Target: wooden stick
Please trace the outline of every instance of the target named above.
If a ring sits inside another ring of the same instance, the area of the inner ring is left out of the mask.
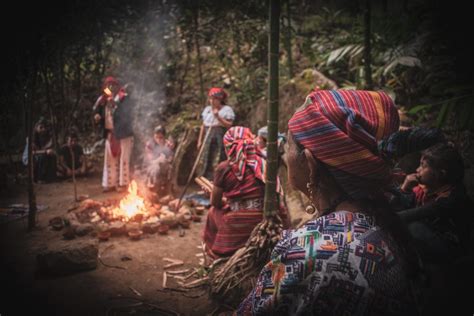
[[[165,269],[173,267],[180,266],[184,264],[183,262],[178,262],[174,263],[171,263],[164,266]]]
[[[205,277],[200,279],[184,284],[183,287],[188,288],[192,288],[197,287],[206,283],[209,279],[208,277]]]
[[[195,171],[202,154],[207,140],[213,127],[211,126],[212,127],[208,127],[208,129],[204,138],[203,142],[199,151],[192,169],[189,175],[187,182],[179,199],[177,204],[177,208],[176,208],[178,211],[181,204],[181,202],[190,183]]]
[[[171,271],[167,271],[167,274],[174,275],[182,274],[187,273],[191,270],[189,269],[186,269],[182,270],[177,270]]]
[[[163,277],[162,288],[164,289],[168,287],[166,285],[167,281],[167,272],[165,272],[167,271],[163,272]]]

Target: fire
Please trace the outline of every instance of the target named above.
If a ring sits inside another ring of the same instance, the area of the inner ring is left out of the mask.
[[[120,216],[127,220],[138,214],[144,214],[146,209],[145,206],[145,200],[138,195],[137,183],[133,180],[128,187],[128,194],[120,202],[118,207],[114,209],[114,215],[120,217]]]
[[[107,86],[104,90],[104,92],[106,95],[110,97],[111,95],[112,97],[112,92]]]

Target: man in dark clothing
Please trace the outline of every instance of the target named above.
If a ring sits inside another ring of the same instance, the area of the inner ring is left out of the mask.
[[[67,143],[60,148],[58,158],[57,175],[64,178],[71,177],[74,169],[75,176],[84,176],[89,172],[91,168],[87,163],[86,158],[84,154],[82,146],[78,144],[78,138],[76,133],[72,132],[68,136]]]
[[[103,90],[103,94],[99,97],[94,106],[94,118],[97,124],[104,128],[105,147],[104,164],[102,183],[104,192],[112,191],[116,188],[120,190],[129,185],[130,179],[130,157],[133,149],[132,108],[132,101],[129,97],[124,87],[121,87],[118,81],[112,77],[107,77],[104,82]]]

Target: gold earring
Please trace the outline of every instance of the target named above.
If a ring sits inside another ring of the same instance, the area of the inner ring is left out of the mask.
[[[316,212],[316,208],[313,203],[313,196],[312,185],[311,181],[307,183],[307,189],[310,195],[310,204],[306,206],[305,211],[309,214],[313,214]]]

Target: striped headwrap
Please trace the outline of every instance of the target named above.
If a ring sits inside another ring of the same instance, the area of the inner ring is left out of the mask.
[[[379,156],[377,146],[378,142],[396,132],[399,126],[399,118],[397,110],[391,98],[383,92],[344,90],[318,90],[309,95],[304,105],[298,109],[289,122],[289,129],[298,143],[310,150],[314,157],[325,165],[342,189],[352,198],[361,198],[368,197],[374,189],[387,183],[390,179],[390,171],[388,163]]]
[[[259,151],[254,142],[255,137],[249,128],[238,126],[233,126],[225,134],[223,140],[226,154],[232,168],[232,171],[240,182],[243,180],[246,167],[250,167],[253,171],[256,177],[264,182],[265,164]]]

